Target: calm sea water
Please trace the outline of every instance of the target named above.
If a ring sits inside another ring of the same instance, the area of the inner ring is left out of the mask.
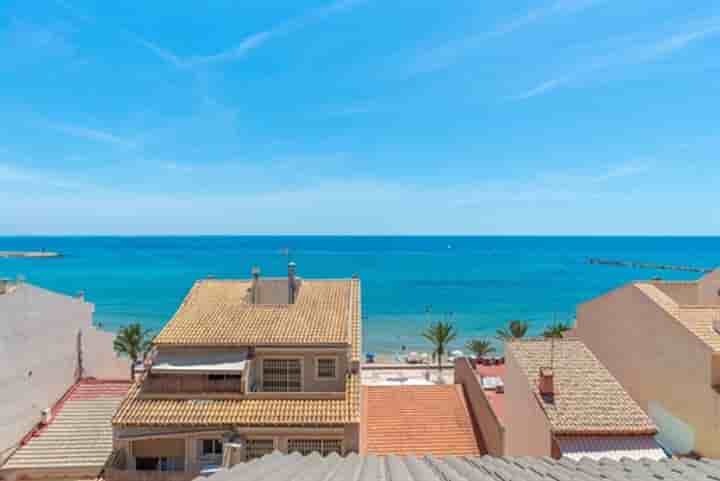
[[[509,319],[528,319],[535,334],[554,320],[573,320],[576,305],[630,280],[660,276],[667,279],[695,279],[699,274],[590,265],[586,258],[594,257],[707,267],[720,266],[720,238],[556,237],[219,237],[0,237],[0,250],[50,250],[64,253],[63,259],[0,259],[0,277],[25,276],[30,283],[68,294],[84,291],[88,300],[96,304],[95,320],[109,330],[136,320],[153,329],[160,329],[173,313],[194,281],[209,275],[220,277],[249,277],[252,265],[260,266],[264,275],[285,276],[288,248],[301,277],[348,277],[356,272],[363,281],[364,350],[393,353],[403,344],[414,350],[429,348],[418,334],[431,320],[452,319],[460,332],[457,348],[468,338],[489,335]]]

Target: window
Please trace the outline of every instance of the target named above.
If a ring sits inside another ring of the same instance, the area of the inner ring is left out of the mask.
[[[297,359],[265,359],[262,361],[263,369],[263,391],[274,392],[298,392],[302,390],[301,373],[301,362]]]
[[[135,461],[136,463],[136,470],[141,471],[184,471],[184,458],[168,457],[137,457]]]
[[[222,442],[221,440],[211,439],[202,440],[202,456],[221,456],[223,451]]]
[[[316,377],[319,379],[336,379],[336,358],[317,358],[316,361],[316,370],[317,368]]]
[[[336,439],[288,439],[288,452],[298,452],[303,455],[307,455],[316,452],[320,453],[322,456],[326,456],[331,453],[335,453],[342,454],[342,440]]]
[[[208,380],[211,381],[240,381],[241,379],[241,375],[223,374],[209,374],[208,376]]]
[[[246,459],[247,461],[261,457],[265,455],[270,454],[274,451],[274,439],[247,439],[246,444]]]

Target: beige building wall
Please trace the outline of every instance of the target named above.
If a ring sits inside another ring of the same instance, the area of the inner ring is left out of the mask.
[[[7,450],[13,446],[40,421],[41,410],[53,405],[74,383],[77,369],[77,335],[79,330],[89,327],[92,323],[93,305],[79,299],[49,291],[23,282],[8,293],[0,294],[0,375],[0,463],[4,458]]]
[[[655,286],[677,302],[677,303],[687,305],[699,304],[698,285],[693,282],[651,282]]]
[[[300,359],[302,363],[303,392],[345,392],[345,375],[349,369],[347,349],[337,349],[319,348],[310,350],[306,349],[295,351],[291,349],[267,349],[257,348],[255,353],[254,368],[254,376],[261,391],[262,381],[262,363],[264,359]],[[320,358],[332,358],[336,360],[336,377],[332,379],[318,379],[316,375],[316,361]]]
[[[484,444],[489,454],[495,456],[502,456],[506,455],[505,436],[505,428],[494,412],[487,398],[469,359],[463,357],[455,360],[454,369],[454,382],[463,386],[463,390],[473,415],[474,420],[477,424],[482,436]]]
[[[720,305],[720,269],[716,269],[702,278],[698,283],[698,288],[699,304],[704,305],[714,305],[712,306]]]
[[[162,456],[184,458],[186,470],[195,470],[201,462],[201,440],[212,439],[226,440],[232,436],[237,436],[241,444],[248,439],[273,439],[275,449],[287,453],[289,439],[313,439],[342,440],[344,453],[359,452],[359,424],[349,424],[343,427],[284,428],[242,427],[213,428],[186,430],[181,429],[137,428],[115,429],[114,449],[124,449],[127,454],[126,463],[127,469],[135,469],[135,457],[157,457]]]
[[[680,446],[692,444],[697,452],[707,457],[720,457],[720,396],[712,387],[712,350],[633,285],[628,285],[579,306],[577,316],[577,331],[583,341],[636,401],[653,418],[660,430],[660,442],[674,443]],[[683,425],[691,426],[694,433],[688,434]]]
[[[349,369],[348,354],[347,348],[336,348],[319,347],[314,349],[270,348],[256,348],[250,375],[256,382],[259,390],[261,390],[262,382],[262,363],[264,359],[300,359],[302,366],[303,392],[326,392],[345,393],[345,377]],[[184,356],[191,360],[203,357],[215,351],[227,352],[229,348],[189,348],[185,347],[179,348],[162,347],[162,352],[171,355]],[[316,375],[316,361],[321,358],[331,358],[336,360],[336,377],[332,379],[318,379]],[[247,348],[238,348],[238,350],[247,351]]]
[[[529,382],[524,372],[512,353],[512,349],[506,348],[506,369],[504,378],[505,392],[505,411],[507,415],[505,421],[505,443],[507,456],[552,456],[552,438],[550,424],[545,414],[530,388]]]

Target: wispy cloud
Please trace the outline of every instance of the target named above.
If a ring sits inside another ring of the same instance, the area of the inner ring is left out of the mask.
[[[43,60],[50,57],[61,57],[65,59],[76,55],[77,49],[70,39],[70,29],[68,25],[58,23],[50,24],[41,24],[13,18],[5,31],[0,33],[0,53],[4,58],[4,63],[8,63],[8,58],[13,64],[17,62],[23,63],[38,60]]]
[[[46,169],[42,170],[20,167],[10,163],[0,163],[0,185],[6,185],[3,190],[21,187],[24,185],[31,185],[66,190],[88,189],[89,184],[76,180]]]
[[[626,39],[622,45],[613,47],[603,54],[592,56],[578,67],[563,74],[544,81],[522,93],[512,96],[512,100],[523,100],[542,95],[570,85],[587,76],[605,70],[652,62],[687,48],[694,44],[720,34],[720,17],[689,26],[683,30],[658,39],[641,41],[631,38]]]
[[[182,173],[190,173],[195,170],[193,166],[185,164],[180,164],[176,162],[170,161],[172,162],[167,162],[160,164],[160,167],[165,170],[177,172]]]
[[[217,64],[241,59],[254,50],[259,48],[273,38],[283,36],[331,16],[348,10],[366,1],[367,0],[336,0],[334,2],[310,11],[296,18],[290,19],[268,29],[251,34],[242,39],[237,45],[210,55],[196,55],[184,57],[155,43],[134,34],[130,34],[134,40],[164,61],[178,68],[193,68],[205,65]]]
[[[428,73],[449,67],[463,57],[476,50],[491,38],[503,36],[540,22],[558,16],[576,14],[608,0],[557,0],[545,6],[530,10],[516,17],[497,25],[489,30],[478,33],[438,46],[426,49],[420,52],[408,67],[409,75]]]
[[[48,125],[51,129],[76,137],[88,140],[126,147],[131,147],[135,146],[135,142],[108,132],[104,131],[71,124],[52,123]]]
[[[555,0],[557,1],[543,7],[531,10],[520,16],[497,26],[485,34],[490,36],[505,35],[525,27],[557,15],[564,15],[577,13],[596,5],[606,0]]]
[[[581,170],[575,170],[557,171],[545,173],[538,175],[532,183],[537,186],[542,186],[550,188],[556,188],[569,186],[573,186],[583,191],[589,186],[600,185],[625,178],[632,177],[648,172],[652,166],[651,162],[644,160],[631,160],[621,163],[608,165],[590,170],[585,169]]]
[[[571,81],[573,77],[569,76],[556,78],[545,81],[531,89],[527,91],[512,97],[515,100],[522,100],[537,96],[556,89]]]

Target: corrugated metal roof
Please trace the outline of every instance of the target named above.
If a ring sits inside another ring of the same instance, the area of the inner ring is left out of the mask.
[[[661,460],[668,457],[652,436],[568,436],[556,438],[562,455],[577,460],[588,458],[599,460],[604,458],[618,460],[623,458],[640,459],[644,458],[656,460]]]
[[[250,462],[237,465],[229,470],[221,471],[210,477],[210,481],[376,481],[599,481],[715,481],[720,478],[720,461],[683,459],[658,461],[608,460],[595,461],[587,459],[576,461],[565,458],[558,460],[547,458],[510,458],[454,456],[442,458],[435,457],[393,456],[380,457],[372,455],[362,456],[352,454],[344,458],[334,454],[322,459],[317,453],[304,457],[298,454],[286,455],[275,453]]]

